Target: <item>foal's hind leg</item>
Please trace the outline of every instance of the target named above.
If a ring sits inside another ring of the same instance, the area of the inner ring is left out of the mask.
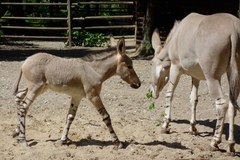
[[[41,90],[42,86],[40,85],[35,85],[30,88],[27,94],[23,100],[20,104],[18,108],[18,113],[19,129],[19,143],[25,144],[27,147],[28,145],[26,141],[25,131],[26,121],[26,116],[28,109]]]
[[[121,143],[115,132],[112,126],[111,120],[110,116],[106,110],[102,102],[102,101],[98,95],[94,96],[88,96],[88,98],[96,108],[102,117],[104,122],[108,128],[110,133],[112,137],[113,142],[118,148],[122,148],[123,146],[122,141]]]
[[[17,104],[17,108],[18,108],[21,102],[22,102],[25,97],[27,93],[28,89],[26,89],[22,90],[18,91],[18,92],[15,96],[15,103]],[[20,129],[19,116],[17,113],[17,123],[15,131],[14,130],[12,137],[13,135],[13,139],[14,138],[19,135],[20,131]]]
[[[71,125],[76,115],[77,110],[81,99],[80,97],[72,97],[70,106],[67,117],[66,122],[65,129],[64,127],[63,133],[61,139],[61,143],[63,144],[67,144],[68,138],[68,133]]]
[[[191,108],[191,112],[190,129],[189,133],[193,135],[196,135],[197,134],[197,130],[195,126],[196,124],[196,108],[198,101],[198,94],[199,80],[196,79],[192,77],[192,87],[190,97]]]
[[[227,101],[224,97],[220,83],[220,81],[216,79],[208,79],[207,82],[210,93],[212,97],[215,101],[216,109],[217,121],[215,131],[213,138],[211,142],[211,148],[214,150],[219,150],[218,145],[220,142],[221,144],[222,132],[223,130],[225,117],[228,106]]]

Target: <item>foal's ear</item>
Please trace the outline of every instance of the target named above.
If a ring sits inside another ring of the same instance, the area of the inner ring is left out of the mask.
[[[112,36],[114,35],[110,35],[110,46],[112,47],[116,47],[117,45],[117,40]]]
[[[125,41],[123,37],[118,41],[117,46],[117,52],[122,55],[126,54],[125,53]]]
[[[156,48],[160,46],[162,48],[160,37],[159,32],[160,31],[156,28],[153,32],[151,42],[152,40],[152,46],[154,50],[158,49]]]

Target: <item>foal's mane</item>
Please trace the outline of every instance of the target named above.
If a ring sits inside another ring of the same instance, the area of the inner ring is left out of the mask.
[[[173,27],[168,35],[166,40],[164,44],[164,46],[168,44],[173,37],[176,32],[177,28],[179,25],[180,21],[175,21]]]
[[[101,61],[113,56],[117,54],[116,49],[116,47],[108,47],[110,48],[103,49],[96,51],[90,53],[80,58],[82,59],[82,60],[90,62],[95,61]]]

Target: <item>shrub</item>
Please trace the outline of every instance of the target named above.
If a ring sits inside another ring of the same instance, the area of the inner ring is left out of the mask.
[[[80,31],[74,31],[72,34],[73,45],[79,46],[92,47],[104,47],[109,45],[109,43],[106,37],[101,33],[91,33],[84,30]]]

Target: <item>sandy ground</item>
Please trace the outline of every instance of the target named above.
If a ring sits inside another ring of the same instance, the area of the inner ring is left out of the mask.
[[[50,91],[38,97],[29,110],[27,117],[26,135],[30,148],[23,147],[11,136],[15,127],[16,119],[16,108],[12,94],[12,89],[23,60],[11,60],[7,59],[0,61],[0,126],[0,159],[22,159],[37,160],[50,159],[93,160],[147,160],[154,159],[159,160],[164,159],[168,160],[185,159],[220,159],[225,160],[240,159],[240,125],[239,127],[240,117],[238,113],[235,127],[236,143],[235,148],[237,153],[234,157],[226,154],[228,131],[228,121],[226,120],[222,142],[219,146],[223,151],[213,152],[209,150],[209,146],[215,124],[215,108],[209,96],[206,84],[203,80],[200,85],[199,96],[199,104],[197,110],[197,115],[198,123],[197,128],[199,132],[198,136],[188,135],[190,112],[189,94],[190,90],[190,78],[183,75],[176,91],[172,116],[171,130],[170,134],[161,134],[160,131],[159,121],[161,121],[161,114],[164,110],[164,89],[156,103],[156,108],[151,110],[147,109],[150,101],[146,99],[145,95],[148,89],[150,81],[150,60],[134,60],[134,67],[142,82],[142,86],[137,90],[130,88],[130,86],[121,80],[120,77],[115,76],[106,81],[103,85],[101,96],[104,104],[112,119],[113,126],[120,140],[124,142],[124,149],[113,149],[109,132],[102,121],[100,116],[92,105],[88,100],[83,99],[69,133],[69,137],[74,143],[67,146],[62,146],[59,141],[65,122],[66,115],[69,107],[70,100],[68,96]],[[227,95],[228,91],[225,75],[224,77],[223,84],[223,89]],[[24,80],[21,85],[24,86]]]

